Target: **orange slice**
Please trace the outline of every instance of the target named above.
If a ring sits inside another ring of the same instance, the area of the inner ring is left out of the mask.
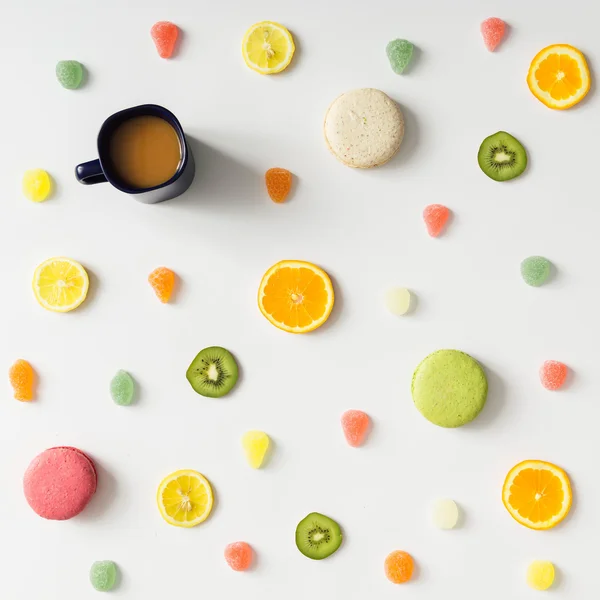
[[[556,44],[547,47],[540,51],[534,58],[530,66],[527,78],[528,85],[532,93],[543,103],[550,108],[562,110],[571,107],[581,101],[589,91],[591,80],[589,69],[585,58],[581,52],[572,46],[564,44]]]
[[[287,260],[279,262],[268,270],[261,282],[258,294],[258,305],[263,315],[274,325],[280,329],[292,333],[304,333],[312,331],[325,323],[329,316],[334,304],[334,292],[330,278],[322,269],[308,262]]]
[[[535,530],[544,530],[552,528],[566,517],[572,504],[572,491],[568,476],[560,467],[544,461],[534,460],[527,460],[518,464],[508,473],[503,486],[502,497],[504,505],[513,518],[522,525]]]

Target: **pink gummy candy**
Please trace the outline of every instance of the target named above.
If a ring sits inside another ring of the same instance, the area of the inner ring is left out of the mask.
[[[226,546],[224,554],[226,561],[231,568],[236,571],[245,571],[251,566],[253,552],[251,546],[245,542],[234,542]]]
[[[156,23],[155,23],[151,29],[151,35],[157,49],[158,53],[161,58],[169,58],[172,56],[179,32],[178,27],[173,23],[166,21],[161,21]]]
[[[433,204],[426,207],[423,212],[423,216],[429,235],[433,237],[439,236],[448,220],[450,213],[448,208],[439,204]]]
[[[358,410],[348,410],[341,416],[341,423],[346,440],[351,447],[358,447],[363,443],[370,425],[370,417],[365,413]]]
[[[505,33],[505,22],[498,18],[492,17],[483,21],[481,25],[481,32],[486,46],[489,51],[494,51],[503,38]]]
[[[559,361],[550,360],[544,362],[539,372],[541,383],[546,389],[554,391],[560,388],[564,383],[567,377],[568,367]]]

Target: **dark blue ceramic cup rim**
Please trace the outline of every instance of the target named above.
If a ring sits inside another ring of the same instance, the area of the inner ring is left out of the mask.
[[[153,104],[145,104],[122,110],[108,117],[101,126],[97,139],[98,159],[87,163],[83,163],[76,168],[77,178],[83,183],[91,184],[106,181],[119,190],[128,194],[141,194],[166,187],[174,183],[183,173],[188,163],[189,153],[184,133],[180,123],[173,113],[161,106]],[[128,186],[113,172],[109,152],[109,144],[111,136],[118,125],[131,118],[146,115],[156,116],[165,120],[173,127],[179,139],[181,154],[181,159],[176,173],[168,180],[156,186],[144,188],[137,188]]]

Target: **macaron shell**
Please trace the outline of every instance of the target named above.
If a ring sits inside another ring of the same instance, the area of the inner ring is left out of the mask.
[[[467,354],[456,350],[439,350],[429,355],[419,364],[414,373],[412,383],[412,394],[415,405],[424,417],[440,427],[451,428],[462,426],[476,418],[484,406],[487,397],[488,383],[484,372],[478,362]]]
[[[326,114],[324,125],[324,134],[329,150],[345,165],[356,168],[369,168],[382,165],[390,160],[399,150],[404,134],[404,118],[398,105],[382,91],[370,87],[350,91],[338,97],[330,106]]]
[[[96,490],[97,484],[97,477],[93,462],[82,452],[72,447],[57,447],[46,450],[33,459],[25,473],[23,482],[25,496],[31,508],[41,517],[51,520],[67,520],[77,515],[86,507]]]

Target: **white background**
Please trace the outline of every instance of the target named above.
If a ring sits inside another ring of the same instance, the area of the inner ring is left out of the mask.
[[[527,565],[536,558],[554,561],[560,574],[553,598],[590,598],[596,585],[600,490],[597,462],[598,374],[598,97],[594,90],[580,107],[563,112],[549,110],[531,95],[524,80],[531,58],[548,43],[573,43],[585,52],[592,70],[599,60],[598,11],[590,1],[472,2],[373,0],[361,5],[341,1],[76,1],[5,2],[2,13],[2,124],[0,152],[2,282],[0,363],[5,372],[16,358],[27,358],[40,375],[39,400],[28,405],[14,401],[7,379],[0,408],[0,528],[3,598],[79,600],[98,597],[87,580],[92,561],[110,558],[118,563],[123,578],[114,598],[444,598],[537,598],[524,582]],[[116,110],[147,102],[163,104],[177,115],[192,141],[197,163],[196,181],[185,196],[157,206],[142,205],[104,184],[85,188],[74,179],[73,166],[96,157],[95,138],[102,121]],[[379,87],[399,102],[406,117],[406,136],[398,157],[383,168],[362,172],[346,168],[329,154],[322,137],[322,120],[329,103],[340,93],[358,87]],[[475,422],[458,430],[443,430],[422,419],[409,396],[412,371],[423,357],[439,348],[457,348],[472,354],[486,368],[490,388],[487,406]],[[273,328],[257,311],[256,294],[261,275],[276,261],[287,258],[314,261],[334,278],[337,303],[329,323],[313,335],[293,336]],[[34,515],[22,495],[22,475],[33,456],[53,445],[75,445],[91,455],[99,468],[99,490],[84,514],[68,522],[47,522]],[[569,519],[550,532],[532,532],[515,523],[502,506],[500,490],[506,472],[528,457],[549,460],[568,470],[576,496]],[[195,468],[211,479],[217,502],[209,521],[191,530],[169,527],[155,508],[156,487],[164,475],[181,468]],[[58,254],[83,262],[92,277],[89,298],[81,309],[66,315],[48,313],[36,304],[29,284],[36,264]],[[239,49],[246,28],[264,18],[288,25],[298,45],[292,66],[281,76],[263,77],[245,67]],[[234,394],[220,401],[196,396],[184,377],[194,354],[207,345],[224,345],[237,356],[242,375]],[[530,166],[521,178],[501,185],[482,175],[475,158],[481,139],[503,128],[519,138],[529,152]],[[295,524],[312,510],[338,519],[346,535],[340,551],[324,562],[308,561],[294,547]],[[257,472],[246,466],[239,437],[253,427],[268,432],[277,447],[269,467]],[[346,446],[338,420],[348,407],[366,410],[374,421],[373,433],[362,450]],[[20,193],[22,172],[36,166],[50,171],[58,191],[46,204],[31,204]],[[383,559],[394,548],[411,552],[418,566],[417,578],[406,587],[394,586],[383,577]],[[177,59],[159,59],[148,32],[154,21],[168,19],[185,32]],[[262,174],[273,165],[291,169],[297,184],[288,203],[276,206],[266,195]],[[174,305],[160,305],[145,279],[160,264],[174,269],[183,282]],[[533,253],[548,257],[557,268],[552,281],[541,289],[527,287],[520,278],[519,261]],[[462,527],[449,533],[433,529],[430,506],[439,497],[455,498],[464,512]],[[419,49],[408,74],[394,75],[385,56],[385,43],[397,37],[410,39]],[[247,540],[257,551],[256,569],[243,575],[229,570],[222,556],[226,543]],[[388,315],[381,298],[389,286],[409,286],[419,299],[414,313],[402,319]],[[112,404],[108,383],[118,369],[129,370],[140,389],[136,405],[126,409]],[[573,371],[566,389],[551,394],[540,386],[537,370],[545,359],[563,360]],[[84,89],[64,91],[54,78],[55,63],[62,59],[79,59],[89,72]],[[455,215],[444,237],[428,237],[420,214],[427,203],[446,203]],[[485,49],[479,31],[480,21],[496,15],[510,23],[510,34],[494,54]]]

